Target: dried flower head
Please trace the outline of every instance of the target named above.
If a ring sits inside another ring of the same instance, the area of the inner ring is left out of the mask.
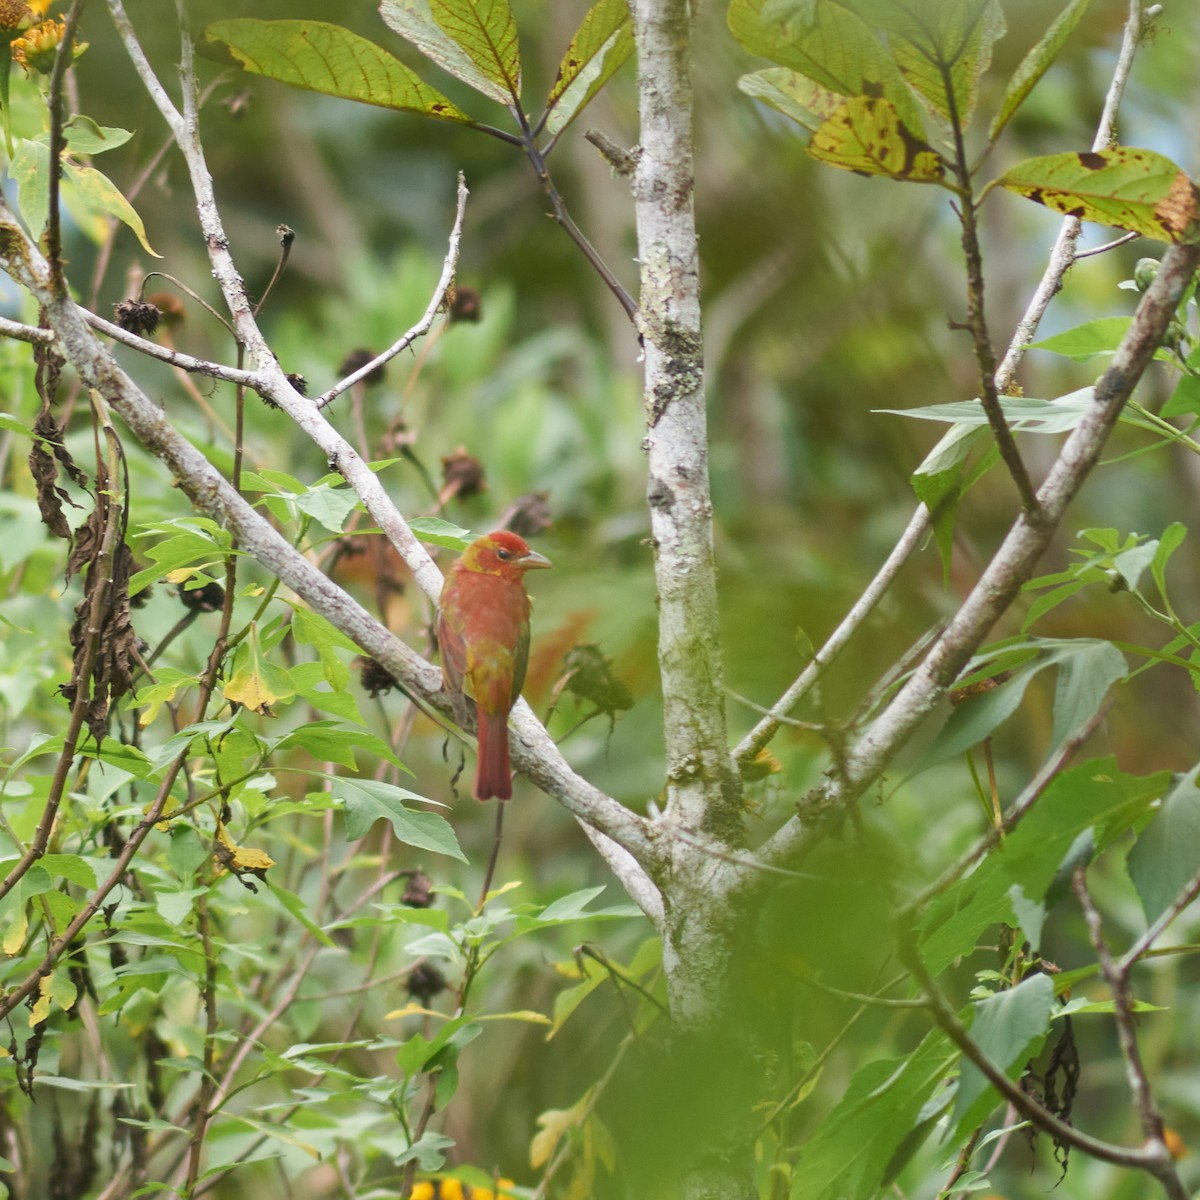
[[[479,494],[486,490],[485,473],[482,464],[461,445],[451,454],[441,458],[443,473],[443,495],[456,497],[463,499]]]
[[[123,330],[148,338],[154,333],[162,316],[161,310],[153,303],[131,299],[126,299],[114,305],[114,314],[116,322]]]
[[[449,319],[451,324],[462,322],[478,323],[482,317],[482,300],[479,292],[473,288],[460,286],[453,288],[449,298]]]
[[[376,353],[366,348],[359,348],[350,352],[344,359],[339,368],[339,376],[344,378],[357,371],[372,361],[376,357]],[[362,378],[361,382],[365,385],[373,385],[381,382],[385,379],[386,370],[385,365],[380,365]]]
[[[398,681],[383,665],[373,658],[366,658],[362,660],[360,678],[363,687],[371,697],[375,698],[399,687]]]
[[[425,1005],[448,986],[444,976],[437,968],[425,963],[418,963],[410,973],[407,982],[408,993]]]

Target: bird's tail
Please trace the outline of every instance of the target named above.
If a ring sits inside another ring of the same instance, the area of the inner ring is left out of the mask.
[[[474,793],[477,800],[484,801],[493,797],[503,800],[511,798],[512,790],[506,713],[488,714],[480,709],[478,715],[478,754]]]

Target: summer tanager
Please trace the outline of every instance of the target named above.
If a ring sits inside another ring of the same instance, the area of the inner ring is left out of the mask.
[[[523,539],[508,531],[497,531],[475,540],[452,566],[441,595],[437,634],[446,689],[461,698],[465,690],[477,705],[478,751],[474,796],[481,801],[494,797],[504,800],[512,797],[507,718],[521,691],[528,661],[531,603],[524,586],[525,571],[552,566],[549,560],[530,549]]]

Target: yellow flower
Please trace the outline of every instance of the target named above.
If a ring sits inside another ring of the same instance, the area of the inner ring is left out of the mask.
[[[31,10],[34,15],[44,17],[50,6],[51,0],[27,0],[27,5]]]
[[[65,34],[65,21],[50,19],[26,31],[23,35],[12,42],[12,57],[28,74],[34,71],[48,75],[52,71],[58,48]],[[72,45],[72,58],[78,58],[87,48],[87,43]],[[1,5],[10,0],[0,0]]]

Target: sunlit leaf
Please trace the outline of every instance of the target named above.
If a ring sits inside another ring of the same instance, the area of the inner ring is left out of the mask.
[[[939,182],[945,175],[945,164],[938,152],[918,137],[904,124],[891,101],[881,97],[856,96],[844,102],[814,133],[806,153],[830,165],[868,175],[879,175],[916,182]]]
[[[564,56],[545,106],[550,114],[547,126],[552,135],[561,132],[633,53],[634,45],[628,0],[597,0],[585,17]]]
[[[520,67],[515,18],[507,0],[382,0],[380,11],[385,22],[441,68],[486,96],[504,105],[520,103]]]
[[[989,126],[988,137],[991,142],[995,140],[1058,56],[1064,43],[1087,11],[1092,0],[1070,0],[1039,41],[1028,52],[1007,84],[1001,103]]]
[[[727,17],[729,28],[744,48],[810,78],[817,84],[845,97],[882,97],[890,101],[904,126],[918,136],[923,130],[921,108],[883,44],[860,17],[835,3],[813,4],[804,0],[732,0]]]
[[[94,168],[75,165],[67,161],[62,164],[65,175],[76,187],[80,201],[88,207],[116,218],[132,230],[147,253],[155,257],[161,257],[149,244],[142,220],[120,191],[106,176]]]
[[[998,0],[868,0],[865,6],[858,0],[848,2],[870,22],[888,30],[891,52],[906,81],[944,121],[964,128],[968,125],[977,100],[979,80],[991,64],[993,44],[1006,32],[1005,16]]]
[[[297,87],[353,101],[459,122],[469,122],[469,117],[382,47],[341,27],[326,22],[289,20],[265,21],[248,17],[213,22],[204,29],[207,41],[225,45],[243,69]]]
[[[460,551],[465,550],[473,539],[471,532],[441,518],[429,517],[420,517],[411,519],[408,526],[419,539],[441,547]]]
[[[767,69],[743,76],[738,81],[738,88],[749,96],[767,103],[811,132],[815,132],[840,107],[844,99],[841,95],[821,86],[808,77],[787,68],[780,67]]]
[[[1118,147],[1098,152],[1070,152],[1029,159],[1014,166],[997,181],[999,185],[1064,214],[1103,225],[1123,228],[1165,242],[1194,242],[1200,235],[1200,194],[1190,178],[1169,158],[1148,149]]]
[[[1132,318],[1127,316],[1115,316],[1095,319],[1043,339],[1031,345],[1030,349],[1041,349],[1069,358],[1077,362],[1085,362],[1095,357],[1113,355],[1132,324]],[[1174,356],[1167,349],[1159,347],[1154,356],[1160,361],[1175,362]]]
[[[286,671],[272,664],[260,648],[257,627],[252,625],[250,636],[239,645],[235,653],[232,673],[221,691],[227,701],[241,705],[255,712],[269,714],[272,706],[294,695],[295,691]]]

